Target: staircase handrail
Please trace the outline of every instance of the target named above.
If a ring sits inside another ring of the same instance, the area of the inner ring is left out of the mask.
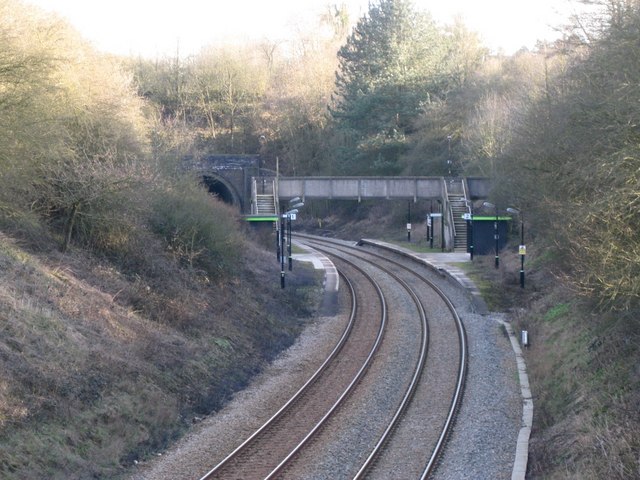
[[[467,213],[472,214],[472,206],[471,201],[467,194],[468,188],[466,180],[466,178],[463,178],[462,181],[463,193],[465,201],[465,204],[467,208]]]
[[[444,189],[444,197],[443,212],[446,212],[448,226],[450,227],[446,229],[449,235],[448,241],[445,243],[448,245],[455,245],[455,239],[456,235],[455,226],[451,205],[449,199],[449,190],[447,186],[447,179],[443,177]]]
[[[257,194],[257,181],[256,177],[252,177],[252,182],[251,203],[251,211],[252,215],[256,215],[258,213],[257,211],[258,207]]]
[[[278,179],[276,176],[273,180],[273,192],[274,210],[275,214],[279,217],[279,202]]]

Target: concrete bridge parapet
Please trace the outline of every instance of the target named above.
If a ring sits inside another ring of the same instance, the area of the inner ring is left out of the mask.
[[[267,171],[260,168],[260,155],[212,155],[196,159],[187,157],[184,162],[185,168],[200,176],[211,192],[230,204],[237,205],[244,214],[250,213],[253,179],[267,179],[271,181],[275,176],[278,185],[279,199],[286,200],[296,197],[304,199],[334,199],[347,200],[378,199],[447,199],[446,177],[332,177],[326,176],[292,177],[276,176],[275,172]],[[487,198],[490,190],[490,179],[481,177],[470,177],[463,179],[469,199]]]
[[[284,200],[296,197],[304,198],[358,200],[373,198],[388,199],[439,199],[446,198],[446,179],[442,177],[279,177],[278,181],[279,197]],[[485,178],[475,177],[468,179],[467,186],[471,198],[486,198],[490,187],[489,180]]]

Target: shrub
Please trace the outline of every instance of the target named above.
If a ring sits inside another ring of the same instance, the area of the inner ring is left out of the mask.
[[[193,268],[202,269],[211,277],[218,278],[224,273],[229,273],[237,267],[242,240],[238,230],[237,213],[230,207],[212,197],[204,188],[197,185],[190,179],[182,179],[168,189],[158,192],[152,207],[151,227],[156,234],[162,236],[173,255],[183,263]]]
[[[139,207],[136,197],[137,190],[142,188],[141,176],[134,165],[120,162],[110,159],[86,159],[82,161],[68,161],[50,164],[40,168],[42,180],[34,182],[32,207],[42,215],[54,229],[62,234],[61,246],[63,251],[67,249],[72,241],[95,248],[100,251],[117,249],[126,242],[131,228],[129,220]]]

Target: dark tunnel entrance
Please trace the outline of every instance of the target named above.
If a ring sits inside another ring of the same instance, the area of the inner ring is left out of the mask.
[[[228,204],[232,205],[236,205],[236,200],[231,190],[225,183],[214,177],[204,176],[203,181],[209,192],[214,195],[221,200]]]

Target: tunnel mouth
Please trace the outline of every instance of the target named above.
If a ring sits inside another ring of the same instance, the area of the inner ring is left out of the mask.
[[[203,182],[209,192],[210,193],[229,205],[235,205],[236,203],[233,193],[230,189],[225,183],[214,177],[208,176],[203,176]]]

